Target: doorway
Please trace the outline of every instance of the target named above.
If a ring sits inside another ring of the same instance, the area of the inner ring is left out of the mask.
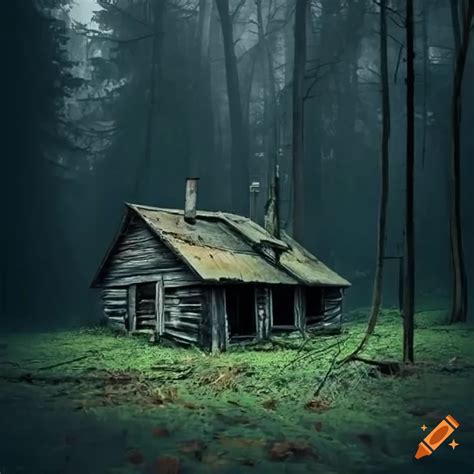
[[[226,309],[228,322],[229,338],[247,338],[254,337],[256,333],[255,295],[255,290],[252,286],[246,285],[234,286],[226,288]]]
[[[273,327],[288,328],[295,328],[295,310],[294,306],[295,298],[295,291],[293,286],[279,286],[277,287],[273,287],[272,292],[273,322]]]

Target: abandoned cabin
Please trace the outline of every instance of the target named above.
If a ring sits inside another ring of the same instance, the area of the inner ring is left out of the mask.
[[[102,298],[105,316],[110,324],[125,331],[154,333],[157,337],[171,339],[179,343],[195,345],[211,351],[225,350],[230,344],[247,340],[266,340],[273,334],[288,331],[315,331],[339,328],[341,323],[343,294],[350,283],[330,269],[285,233],[276,238],[250,219],[229,213],[196,211],[197,185],[195,180],[188,180],[187,185],[185,210],[166,209],[130,204],[126,204],[126,212],[120,229],[101,265],[92,284],[93,288],[102,288]]]

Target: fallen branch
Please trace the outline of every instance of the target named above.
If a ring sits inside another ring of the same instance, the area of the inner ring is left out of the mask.
[[[336,342],[318,350],[310,351],[297,357],[284,366],[282,370],[283,370],[291,366],[296,363],[300,362],[303,360],[314,357],[314,356],[323,354],[333,348],[339,345],[341,341]],[[348,340],[350,336],[348,336],[341,342],[345,343]],[[303,348],[300,348],[299,352],[301,352]]]
[[[14,373],[0,373],[0,380],[13,383],[26,383],[33,384],[37,383],[50,384],[54,385],[71,383],[75,384],[84,383],[97,383],[120,384],[127,384],[149,382],[161,382],[167,379],[167,377],[159,376],[144,376],[140,374],[131,374],[123,373],[115,374],[105,373],[93,375],[51,375],[35,374],[28,372],[20,374]]]
[[[97,355],[98,351],[94,351],[90,353],[76,358],[65,361],[50,365],[39,368],[35,370],[47,370],[70,364],[76,362],[84,360],[92,356],[93,355]]]
[[[321,391],[329,377],[335,366],[339,355],[340,355],[342,349],[341,346],[338,340],[338,349],[334,356],[334,357],[324,377],[314,393],[314,397],[318,397]]]
[[[371,359],[367,359],[359,356],[355,356],[348,360],[351,361],[356,361],[364,363],[376,367],[382,374],[387,375],[399,375],[402,371],[404,365],[396,361],[378,361]]]

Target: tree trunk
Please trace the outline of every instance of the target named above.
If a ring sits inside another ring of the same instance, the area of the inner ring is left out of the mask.
[[[149,97],[146,122],[144,155],[142,164],[137,171],[133,195],[134,199],[138,201],[144,193],[140,191],[140,186],[143,186],[146,181],[146,175],[150,172],[152,160],[153,142],[154,122],[156,105],[157,87],[158,63],[161,56],[162,38],[163,34],[162,27],[165,10],[165,0],[149,0],[149,16],[153,25],[154,33],[152,39],[150,63]]]
[[[211,74],[209,56],[210,36],[212,9],[212,0],[199,0],[199,17],[195,48],[196,56],[193,61],[195,69],[195,82],[192,95],[193,110],[200,115],[197,121],[195,116],[190,119],[191,145],[188,170],[189,175],[206,179],[210,179],[208,170],[211,165],[214,154],[214,120],[212,106]],[[212,186],[204,186],[203,193],[200,200],[209,203],[212,199],[208,195],[212,191]]]
[[[293,194],[293,233],[295,240],[303,242],[304,234],[304,150],[304,86],[306,58],[306,17],[308,6],[307,0],[296,0],[294,38],[295,38],[294,49],[293,92],[293,127],[292,150]]]
[[[459,23],[457,9],[453,9],[453,26],[456,49],[456,59],[453,83],[451,119],[452,137],[452,145],[450,165],[450,181],[451,185],[450,212],[450,239],[453,273],[453,295],[451,315],[450,319],[451,323],[467,321],[467,295],[467,278],[465,266],[462,233],[461,202],[461,138],[460,134],[462,85],[466,60],[470,38],[470,32],[474,9],[474,0],[469,0],[467,10],[463,16],[462,36],[460,40],[456,28],[456,21]]]
[[[429,5],[427,1],[423,7],[422,29],[423,51],[423,120],[422,143],[422,168],[425,164],[427,140],[428,116],[428,105],[427,103],[428,99],[429,77],[429,56],[428,33]]]
[[[382,299],[383,280],[386,239],[386,223],[389,192],[389,146],[391,123],[388,62],[387,33],[387,0],[380,0],[380,70],[381,74],[382,128],[381,153],[381,181],[378,223],[377,260],[374,280],[371,311],[366,334],[358,347],[349,357],[349,359],[355,357],[366,345],[376,326],[380,310]]]
[[[232,192],[232,205],[234,212],[246,216],[249,212],[249,164],[248,137],[245,131],[240,90],[238,70],[234,47],[232,18],[229,12],[229,4],[228,0],[216,0],[216,4],[220,19],[224,45],[226,77],[230,119],[232,145],[231,158]]]
[[[414,300],[415,254],[414,216],[414,181],[415,159],[415,120],[414,97],[415,76],[414,69],[414,0],[406,0],[406,44],[407,54],[406,103],[407,123],[406,146],[406,199],[405,222],[404,294],[403,317],[403,356],[404,362],[414,362],[414,313],[415,309]]]
[[[262,0],[256,0],[257,12],[257,20],[259,44],[260,56],[262,63],[264,91],[264,117],[263,136],[265,156],[267,163],[267,182],[269,189],[273,180],[272,178],[277,161],[278,139],[278,133],[275,77],[274,76],[272,52],[266,34],[267,34],[264,23],[262,8]]]

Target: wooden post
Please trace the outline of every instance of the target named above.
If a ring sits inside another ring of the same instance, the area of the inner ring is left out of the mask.
[[[296,287],[294,291],[295,291],[294,296],[295,320],[295,326],[299,331],[304,332],[305,328],[305,296],[302,287]]]
[[[128,288],[128,327],[130,332],[136,331],[136,285],[130,285]]]
[[[219,288],[211,288],[210,308],[211,316],[211,352],[215,353],[226,349],[228,336],[227,333],[227,320],[225,306],[225,290],[219,287]]]
[[[157,281],[156,286],[155,305],[156,327],[156,332],[159,336],[163,335],[165,330],[164,311],[164,282],[162,277],[161,279]]]

